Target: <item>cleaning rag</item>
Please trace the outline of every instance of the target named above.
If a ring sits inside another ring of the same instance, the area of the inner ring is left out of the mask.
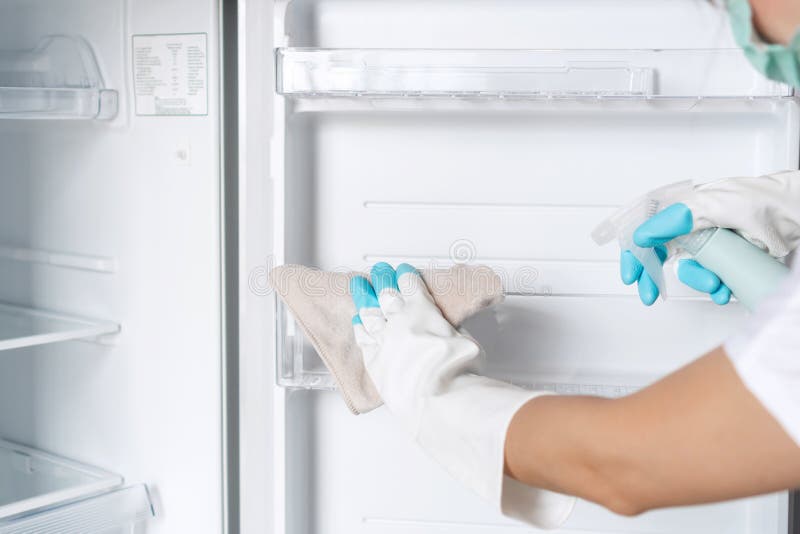
[[[291,264],[276,267],[270,271],[269,283],[291,312],[296,322],[315,349],[332,375],[345,402],[354,414],[366,413],[380,406],[383,402],[365,368],[361,351],[356,343],[351,322],[356,310],[349,292],[350,278],[364,273],[322,271],[304,266]],[[474,314],[503,300],[504,294],[501,279],[490,267],[459,264],[449,268],[420,270],[423,279],[444,317],[455,327]]]

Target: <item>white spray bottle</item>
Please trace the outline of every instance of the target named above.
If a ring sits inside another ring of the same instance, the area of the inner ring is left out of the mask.
[[[749,310],[753,310],[765,297],[774,292],[790,271],[787,266],[731,230],[720,228],[711,228],[675,238],[672,243],[689,254],[705,268],[715,273],[728,287],[736,298]],[[662,264],[653,250],[636,246],[633,242],[633,233],[637,227],[662,209],[674,203],[692,187],[691,182],[681,182],[654,190],[627,207],[623,208],[601,223],[592,233],[593,240],[600,245],[606,244],[616,237],[622,250],[631,250],[658,287],[661,297],[666,299]]]

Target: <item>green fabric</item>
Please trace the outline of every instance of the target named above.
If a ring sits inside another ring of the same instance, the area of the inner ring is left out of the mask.
[[[726,0],[733,33],[737,43],[743,50],[747,58],[756,69],[768,78],[800,88],[800,32],[796,33],[789,45],[759,43],[754,41],[755,32],[752,21],[752,11],[748,0]]]

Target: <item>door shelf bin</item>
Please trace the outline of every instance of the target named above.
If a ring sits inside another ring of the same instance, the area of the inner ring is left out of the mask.
[[[141,485],[122,488],[123,479],[119,475],[0,439],[0,534],[35,532],[44,534],[89,533],[112,532],[111,528],[120,528],[132,525],[154,515],[146,487]]]
[[[39,310],[0,303],[0,351],[64,341],[83,339],[90,339],[118,332],[120,328],[118,324],[110,321],[99,321]]]
[[[307,340],[302,330],[295,321],[291,313],[281,300],[277,299],[277,385],[292,389],[319,390],[335,390],[337,385],[313,347]],[[518,376],[504,376],[494,373],[494,377],[530,389],[549,391],[566,395],[589,395],[607,397],[619,397],[635,392],[645,380],[621,380],[621,377],[572,377],[572,380],[520,380]]]
[[[116,116],[118,107],[118,92],[106,88],[92,49],[86,41],[79,37],[55,35],[45,37],[36,48],[28,50],[0,50],[0,119],[111,119]]]
[[[277,380],[279,385],[290,388],[332,390],[336,388],[335,382],[313,347],[306,339],[303,332],[296,322],[289,310],[280,299],[276,297],[277,305],[276,311],[277,323]]]
[[[413,98],[426,97],[510,99],[619,99],[776,98],[793,96],[793,91],[789,86],[767,80],[757,73],[739,49],[679,50],[486,50],[278,48],[276,52],[277,70],[277,92],[288,97]]]

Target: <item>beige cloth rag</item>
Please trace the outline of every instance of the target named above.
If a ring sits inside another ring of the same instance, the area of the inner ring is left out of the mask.
[[[282,265],[270,271],[270,284],[286,305],[332,375],[348,407],[355,414],[366,413],[380,406],[382,401],[364,366],[361,352],[355,342],[351,320],[356,312],[349,290],[349,282],[352,277],[364,273],[350,272],[327,272],[299,265]],[[459,264],[447,269],[421,269],[420,272],[437,305],[450,323],[457,327],[465,320],[479,311],[502,301],[504,296],[501,278],[488,267]]]

